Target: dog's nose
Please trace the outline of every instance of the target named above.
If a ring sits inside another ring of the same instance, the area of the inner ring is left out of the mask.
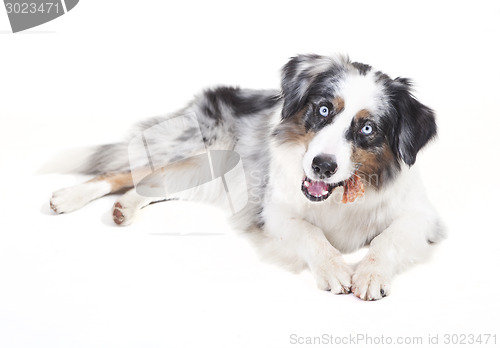
[[[330,178],[337,170],[337,164],[335,158],[335,156],[326,154],[321,154],[313,158],[312,164],[312,168],[315,174],[321,179]]]

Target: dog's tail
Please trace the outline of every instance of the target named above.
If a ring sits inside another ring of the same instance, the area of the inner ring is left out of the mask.
[[[127,146],[125,142],[109,144],[93,147],[90,154],[84,159],[84,163],[79,166],[77,170],[83,174],[101,175],[106,173],[117,172],[125,172],[130,170],[128,158]]]
[[[88,171],[86,169],[88,160],[96,153],[99,147],[93,146],[89,146],[85,147],[76,147],[67,149],[59,153],[44,163],[37,171],[38,174],[50,174],[54,173],[63,174],[67,174],[84,173]]]

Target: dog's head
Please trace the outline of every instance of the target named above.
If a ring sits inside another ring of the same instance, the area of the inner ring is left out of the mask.
[[[404,78],[391,79],[385,74],[374,70],[368,65],[350,62],[345,56],[327,57],[315,55],[302,55],[291,59],[284,67],[282,73],[282,83],[283,105],[281,121],[274,133],[277,142],[283,144],[294,142],[304,145],[305,152],[302,159],[303,175],[302,190],[307,198],[312,201],[322,201],[328,198],[335,187],[343,185],[354,176],[359,176],[367,184],[377,188],[391,181],[403,165],[411,166],[415,163],[418,151],[436,134],[436,125],[433,111],[416,100],[411,91],[411,82]]]

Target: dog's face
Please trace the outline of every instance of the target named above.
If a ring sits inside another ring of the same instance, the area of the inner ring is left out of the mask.
[[[345,57],[332,58],[313,55],[306,55],[293,58],[283,67],[282,80],[283,106],[281,122],[274,133],[278,142],[284,143],[293,142],[304,145],[305,152],[302,159],[302,166],[304,177],[301,188],[305,196],[312,201],[325,201],[336,187],[343,185],[354,176],[361,178],[365,185],[378,187],[391,181],[404,164],[410,166],[414,164],[418,152],[436,133],[436,126],[433,111],[416,100],[411,93],[411,86],[409,80],[402,78],[392,79],[364,64],[352,63]]]

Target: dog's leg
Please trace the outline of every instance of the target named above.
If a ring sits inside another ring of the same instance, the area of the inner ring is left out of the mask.
[[[294,257],[305,262],[315,277],[318,287],[323,290],[330,290],[333,294],[350,293],[352,270],[344,261],[341,253],[330,244],[321,229],[302,219],[289,216],[285,217],[280,214],[277,208],[274,212],[266,216],[266,233],[273,237],[274,241],[278,245],[274,245],[271,257],[277,257],[276,253],[283,253],[284,258],[290,259]],[[273,217],[269,218],[271,214]]]
[[[416,262],[422,261],[429,254],[430,246],[424,231],[430,231],[436,228],[435,220],[428,220],[415,215],[411,216],[407,215],[395,220],[391,225],[378,236],[372,240],[368,253],[358,266],[353,277],[352,291],[359,298],[365,300],[377,300],[388,295],[390,290],[391,281],[394,275]]]
[[[176,162],[160,168],[156,171],[151,173],[146,177],[147,171],[134,171],[134,179],[139,183],[137,187],[126,192],[113,206],[112,215],[114,222],[118,225],[124,226],[132,223],[140,210],[151,203],[171,199],[177,199],[182,198],[187,200],[191,200],[190,198],[203,196],[199,193],[190,195],[185,193],[188,188],[196,188],[199,184],[200,180],[204,183],[204,177],[209,174],[209,168],[204,166],[205,162],[194,157],[181,161]],[[184,194],[180,193],[184,190]]]
[[[101,197],[107,194],[113,193],[133,186],[132,174],[129,172],[124,172],[120,173],[111,173],[98,176],[93,179],[81,184],[66,188],[64,188],[54,192],[50,201],[50,207],[57,213],[67,213],[79,209],[91,201]]]
[[[160,201],[165,200],[165,197],[148,197],[140,195],[136,192],[135,187],[125,193],[113,206],[112,214],[113,220],[117,225],[125,226],[131,224],[134,220],[140,210],[151,203]]]

